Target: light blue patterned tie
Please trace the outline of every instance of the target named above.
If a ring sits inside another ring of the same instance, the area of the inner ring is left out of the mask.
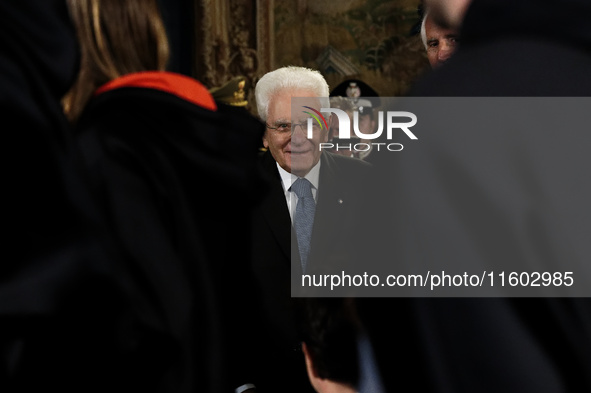
[[[311,189],[312,185],[306,178],[299,178],[292,184],[291,189],[298,197],[294,221],[294,228],[296,232],[302,267],[303,272],[305,272],[310,249],[311,237],[316,205]]]

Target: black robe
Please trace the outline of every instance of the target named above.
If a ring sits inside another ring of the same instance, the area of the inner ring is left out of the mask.
[[[91,101],[81,117],[77,127],[78,142],[87,167],[95,196],[104,212],[107,225],[124,255],[120,276],[133,310],[128,340],[135,340],[131,353],[140,367],[150,367],[152,374],[143,373],[143,381],[159,385],[166,391],[229,391],[246,383],[257,383],[260,356],[266,352],[263,343],[265,324],[258,311],[258,293],[250,269],[250,239],[248,235],[252,211],[265,189],[257,168],[257,150],[263,130],[262,124],[243,109],[220,105],[213,111],[211,97],[197,81],[183,77],[181,90],[201,89],[203,106],[175,90],[143,86],[132,83],[102,92]],[[157,78],[179,78],[173,73],[148,73]]]

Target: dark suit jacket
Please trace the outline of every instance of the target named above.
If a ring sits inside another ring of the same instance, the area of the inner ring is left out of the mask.
[[[276,162],[269,152],[262,154],[260,162],[263,170],[269,177],[270,189],[256,211],[253,223],[253,260],[255,276],[262,290],[265,306],[273,334],[271,341],[278,351],[277,355],[281,360],[276,361],[277,370],[270,371],[274,383],[282,384],[273,389],[281,389],[290,387],[299,392],[311,389],[306,377],[303,357],[300,351],[293,316],[293,309],[290,291],[291,284],[290,275],[298,282],[302,273],[297,243]],[[363,190],[362,182],[366,180],[371,167],[361,160],[344,157],[324,152],[321,157],[321,162],[317,202],[309,263],[310,273],[326,267],[329,260],[340,264],[353,258],[354,243],[351,241],[360,225],[361,210],[356,208],[363,195],[358,191]],[[295,377],[298,385],[293,383]]]

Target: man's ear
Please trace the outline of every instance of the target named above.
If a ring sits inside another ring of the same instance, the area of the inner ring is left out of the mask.
[[[263,146],[266,148],[270,147],[269,146],[269,144],[266,137],[267,136],[267,132],[265,130],[265,132],[262,139],[263,142]]]
[[[318,378],[318,377],[313,365],[313,361],[309,353],[306,343],[302,343],[302,350],[304,354],[306,366],[308,374],[309,377],[311,381]]]
[[[321,138],[321,142],[327,142],[330,136],[332,135],[328,135],[331,133],[331,129],[333,124],[339,124],[337,123],[332,123],[338,121],[338,119],[333,119],[333,117],[337,115],[331,113],[326,120],[327,122],[328,127],[323,134]]]
[[[309,380],[312,386],[316,392],[321,393],[326,391],[326,381],[318,377],[317,373],[314,367],[313,360],[305,343],[302,343],[302,350],[304,354],[305,358],[306,367]]]
[[[334,122],[339,122],[336,114],[335,113],[331,113],[327,120],[328,126],[329,130],[330,129]],[[335,123],[337,124],[339,123]]]
[[[311,384],[315,391],[319,393],[333,392],[354,393],[355,391],[350,387],[341,383],[335,382],[329,379],[323,379],[319,377],[314,367],[313,360],[305,343],[302,343],[302,350],[304,354],[308,376]]]

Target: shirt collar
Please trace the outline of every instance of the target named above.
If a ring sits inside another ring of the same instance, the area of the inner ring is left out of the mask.
[[[276,164],[278,169],[281,177],[282,183],[284,190],[289,190],[291,186],[299,177],[288,172],[284,169],[277,163]],[[319,181],[319,172],[321,163],[320,159],[317,164],[304,176],[312,185],[318,191]]]

